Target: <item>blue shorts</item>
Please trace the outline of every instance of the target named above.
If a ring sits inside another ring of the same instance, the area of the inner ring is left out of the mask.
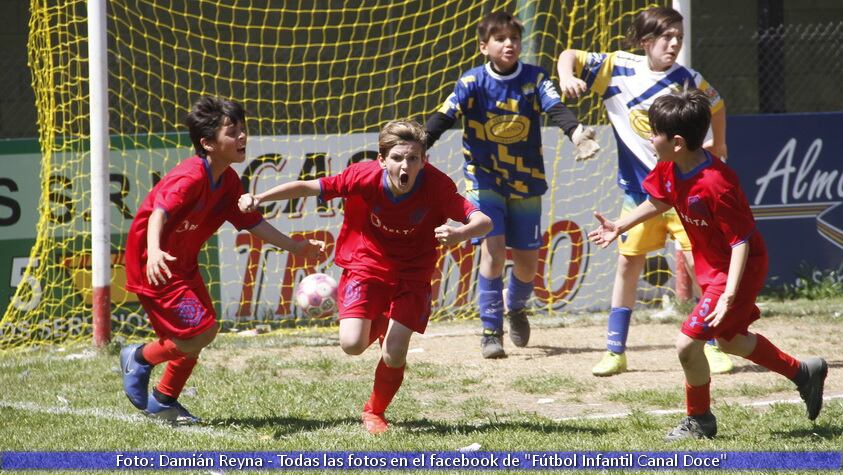
[[[507,199],[494,190],[467,190],[464,195],[469,201],[492,220],[493,229],[486,237],[505,235],[506,246],[517,250],[535,250],[541,247],[543,238],[540,227],[541,223],[542,203],[540,196],[516,199],[511,198]],[[482,238],[472,239],[472,244],[476,245],[482,242]]]

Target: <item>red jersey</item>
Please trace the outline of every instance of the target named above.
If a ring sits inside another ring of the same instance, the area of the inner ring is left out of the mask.
[[[719,160],[713,160],[709,154],[706,161],[686,174],[682,174],[673,162],[659,162],[644,181],[644,189],[655,199],[674,206],[692,243],[696,274],[703,291],[709,286],[725,288],[733,246],[748,241],[750,253],[744,272],[744,279],[760,277],[762,281],[767,268],[767,252],[763,239],[757,230],[751,210],[734,171]]]
[[[227,168],[217,183],[213,183],[209,163],[203,158],[195,156],[182,162],[165,175],[146,197],[133,220],[126,244],[126,254],[127,290],[143,295],[154,296],[197,285],[204,285],[198,267],[198,253],[205,242],[228,220],[239,229],[254,227],[263,220],[260,212],[240,213],[237,203],[243,191],[239,176],[232,168]],[[147,281],[145,270],[147,258],[147,232],[149,216],[156,207],[161,209],[168,215],[160,237],[160,248],[177,259],[166,262],[173,275],[164,285],[155,287]]]
[[[388,185],[386,172],[377,161],[353,164],[340,174],[320,179],[322,196],[326,201],[336,197],[345,197],[344,208],[345,216],[336,245],[335,262],[342,268],[391,281],[397,279],[426,282],[430,281],[438,256],[438,244],[433,230],[446,222],[448,218],[465,223],[468,216],[477,209],[458,193],[454,182],[446,175],[428,163],[421,170],[411,191],[403,196],[394,197]]]

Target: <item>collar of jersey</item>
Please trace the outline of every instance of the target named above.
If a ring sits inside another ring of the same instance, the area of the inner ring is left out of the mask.
[[[508,75],[503,76],[493,70],[490,62],[486,63],[485,67],[488,74],[495,79],[503,81],[511,80],[519,75],[522,69],[522,63],[518,60],[517,66],[514,72]]]
[[[215,191],[221,184],[223,178],[221,175],[219,180],[215,185],[213,182],[213,178],[209,163],[206,157],[202,157],[198,157],[202,160],[209,182],[211,191]]]
[[[675,168],[677,176],[681,180],[686,180],[692,177],[698,173],[712,164],[712,158],[710,154],[705,150],[706,160],[688,172],[684,174],[679,171],[678,167]]]
[[[416,178],[413,188],[406,194],[398,196],[394,196],[389,185],[387,172],[384,168],[382,171],[382,185],[385,193],[392,203],[399,203],[413,195],[419,187],[424,175],[424,169],[420,170]]]

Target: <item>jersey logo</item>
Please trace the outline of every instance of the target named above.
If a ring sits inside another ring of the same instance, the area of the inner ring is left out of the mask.
[[[484,125],[485,132],[488,139],[494,142],[502,144],[510,144],[526,140],[529,133],[530,121],[527,117],[519,115],[509,114],[495,116],[489,119]]]
[[[672,183],[669,179],[665,184],[665,188],[668,193],[671,193]]]
[[[697,194],[693,196],[689,196],[688,201],[688,208],[690,213],[694,216],[705,218],[711,218],[711,214],[705,204],[702,200]]]
[[[413,211],[410,215],[410,223],[415,225],[420,223],[430,210],[427,208],[420,208]]]
[[[631,129],[639,136],[644,139],[648,140],[650,139],[652,130],[650,125],[647,110],[635,109],[629,111],[628,119]]]
[[[374,227],[379,229],[389,234],[405,236],[411,234],[415,231],[415,227],[401,229],[397,227],[392,227],[382,222],[382,221],[373,210],[370,214],[370,222]]]
[[[179,233],[187,231],[192,231],[198,228],[198,225],[193,224],[188,221],[189,220],[184,220],[174,232]]]
[[[346,285],[344,290],[343,307],[346,308],[353,303],[360,299],[362,294],[360,282],[354,280],[350,280]]]

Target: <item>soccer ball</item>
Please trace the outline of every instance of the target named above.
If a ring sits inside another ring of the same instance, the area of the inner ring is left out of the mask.
[[[295,301],[297,306],[307,318],[320,318],[329,316],[337,311],[337,282],[331,276],[321,273],[316,273],[307,276],[299,282],[295,290],[294,295]]]

